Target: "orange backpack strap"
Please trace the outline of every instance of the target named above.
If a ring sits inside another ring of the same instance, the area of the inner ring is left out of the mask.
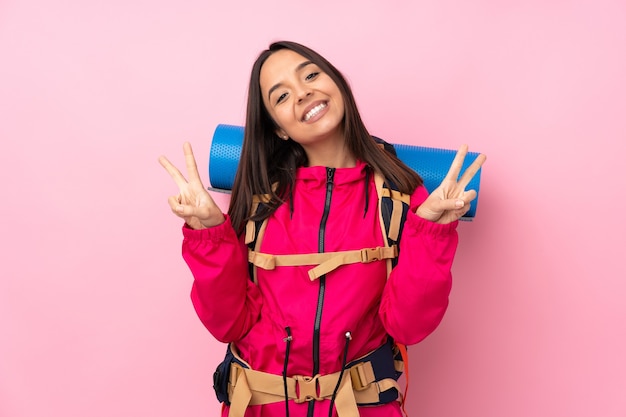
[[[408,417],[405,407],[405,401],[409,386],[409,361],[407,347],[403,344],[395,343],[395,349],[397,349],[400,358],[396,358],[395,362],[396,370],[399,372],[405,372],[405,386],[404,393],[399,393],[401,397],[402,410],[404,415]]]

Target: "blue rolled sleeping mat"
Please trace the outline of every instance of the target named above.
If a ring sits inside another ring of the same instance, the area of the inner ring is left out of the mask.
[[[218,124],[214,132],[211,147],[208,167],[211,190],[216,191],[228,192],[232,187],[237,169],[243,141],[244,127],[222,124]],[[456,150],[443,149],[401,144],[393,144],[399,159],[418,173],[424,181],[424,185],[429,192],[437,188],[444,178],[448,171],[456,153]],[[479,170],[466,189],[474,189],[477,193],[476,199],[472,201],[470,210],[464,215],[463,220],[472,220],[475,216],[478,201],[481,171]],[[469,151],[464,162],[462,172],[475,160],[479,153]]]

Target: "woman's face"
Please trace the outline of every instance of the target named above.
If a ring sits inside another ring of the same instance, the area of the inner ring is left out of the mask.
[[[287,49],[277,51],[267,58],[260,71],[260,86],[264,104],[268,112],[278,126],[276,132],[278,136],[284,139],[291,138],[305,147],[328,140],[343,142],[342,124],[344,116],[344,102],[340,91],[334,81],[315,64],[297,53]]]

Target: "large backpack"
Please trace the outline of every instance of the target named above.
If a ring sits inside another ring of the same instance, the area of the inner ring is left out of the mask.
[[[346,251],[289,255],[273,255],[261,253],[260,249],[268,219],[255,221],[249,220],[246,226],[245,242],[248,247],[248,257],[251,279],[257,284],[257,268],[273,269],[277,266],[317,265],[309,271],[309,278],[313,280],[343,265],[360,262],[365,263],[385,259],[387,264],[387,278],[397,263],[403,227],[410,207],[410,196],[400,192],[392,181],[387,180],[378,174],[374,175],[378,197],[379,221],[385,241],[385,247],[367,248]],[[403,398],[408,390],[408,359],[406,346],[390,340],[393,348],[396,376],[396,381],[405,371],[405,394],[399,393],[404,406]],[[250,214],[254,215],[265,204],[269,202],[269,195],[259,195],[254,196]],[[378,138],[373,137],[376,142],[387,151],[395,156],[396,152],[392,145]]]

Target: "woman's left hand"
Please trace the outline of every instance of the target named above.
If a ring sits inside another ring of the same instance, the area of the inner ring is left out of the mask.
[[[450,223],[457,220],[463,216],[470,208],[471,201],[475,199],[477,195],[476,190],[464,190],[485,161],[487,156],[480,154],[457,181],[468,151],[468,145],[463,145],[457,152],[455,157],[446,176],[442,182],[417,209],[416,214],[424,219],[443,224]]]

